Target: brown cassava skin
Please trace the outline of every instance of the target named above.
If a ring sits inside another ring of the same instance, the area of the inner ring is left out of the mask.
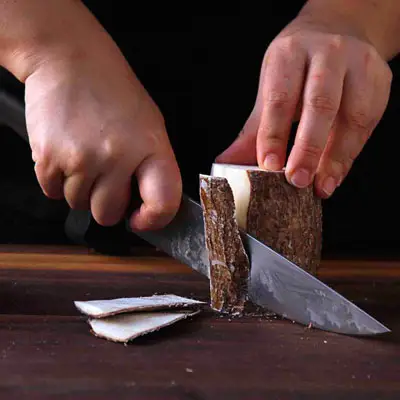
[[[233,194],[226,178],[200,176],[200,198],[203,209],[206,245],[209,253],[210,267],[210,284],[211,308],[217,311],[229,314],[242,314],[247,300],[247,283],[250,269],[249,260],[243,245],[236,220]]]
[[[251,187],[250,199],[247,217],[247,232],[306,271],[315,275],[320,262],[322,243],[322,209],[321,200],[315,195],[312,186],[303,189],[299,189],[289,184],[286,179],[283,171],[274,172],[270,171],[258,171],[250,170],[247,171]]]

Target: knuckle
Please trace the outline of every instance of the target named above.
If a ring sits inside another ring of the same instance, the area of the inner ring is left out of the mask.
[[[269,126],[262,126],[261,128],[260,126],[257,136],[257,141],[260,141],[264,147],[268,147],[269,149],[282,147],[284,144],[284,134],[279,132],[275,129]]]
[[[265,101],[267,105],[275,109],[286,109],[290,107],[292,107],[293,103],[288,92],[289,91],[285,91],[273,90],[266,93],[265,94]]]
[[[353,156],[349,154],[345,157],[341,158],[332,158],[330,161],[330,172],[333,176],[344,177],[348,172],[353,164],[355,160],[355,156],[353,159]]]
[[[37,165],[39,166],[35,166],[36,176],[37,174],[38,181],[46,187],[46,191],[48,188],[52,186],[53,176],[54,176],[53,171],[51,168],[47,167],[48,166],[44,167],[41,165]]]
[[[311,142],[303,140],[298,140],[296,144],[295,145],[298,151],[304,156],[308,159],[318,159],[321,157],[323,150],[321,147]]]
[[[181,182],[179,179],[175,182],[171,182],[172,187],[171,188],[173,191],[159,199],[147,204],[147,208],[152,221],[156,222],[158,220],[162,223],[168,220],[172,219],[178,210],[180,203],[181,198],[179,194],[181,193]],[[174,193],[172,196],[172,192]]]
[[[345,167],[348,163],[343,157],[342,159],[336,158],[332,158],[331,161],[331,166],[332,172],[333,172],[338,175],[342,173]]]
[[[149,224],[153,225],[157,225],[162,224],[168,221],[172,218],[176,211],[176,205],[171,202],[165,202],[161,203],[157,203],[153,204],[149,207],[148,220]]]
[[[126,146],[121,139],[121,137],[117,135],[110,135],[103,140],[101,147],[101,152],[103,160],[107,162],[113,162],[119,159],[123,155],[126,150]]]
[[[376,62],[380,57],[378,52],[374,47],[370,45],[366,45],[365,51],[364,54],[364,58],[367,64],[370,62]]]
[[[329,46],[329,49],[335,51],[340,50],[343,48],[344,44],[344,39],[342,35],[336,34],[335,35],[331,35],[328,42]]]
[[[76,173],[82,172],[85,170],[87,163],[87,155],[86,151],[85,151],[79,147],[74,146],[69,149],[68,153],[68,157],[66,163],[67,164],[66,169],[67,174],[70,175]]]
[[[382,74],[383,86],[387,92],[390,88],[393,80],[393,73],[391,69],[387,63],[384,63],[383,71]]]
[[[298,39],[291,35],[287,35],[274,39],[268,48],[264,56],[263,63],[264,68],[268,63],[276,62],[278,60],[292,60],[298,52],[299,47],[299,43]]]
[[[298,41],[295,36],[291,35],[287,35],[279,38],[275,40],[274,44],[276,49],[279,51],[290,54],[291,53],[298,47]]]
[[[364,138],[368,138],[372,129],[373,121],[365,112],[361,111],[353,111],[347,116],[346,121],[350,131],[359,134]]]
[[[334,116],[337,111],[338,107],[337,102],[333,100],[331,96],[323,94],[317,94],[315,93],[310,95],[307,102],[304,104],[315,113],[330,115],[328,116]]]
[[[38,172],[37,174],[37,178],[43,192],[46,196],[47,197],[51,199],[60,199],[64,197],[62,187],[55,182],[51,175],[47,174],[44,172]]]
[[[165,139],[167,137],[166,130],[165,126],[163,125],[157,129],[152,130],[147,137],[147,146],[151,151],[155,151],[159,149],[164,147],[166,142]]]
[[[34,161],[43,165],[48,165],[51,163],[52,157],[52,150],[50,146],[48,145],[44,145],[40,146],[35,143],[31,144],[32,153],[32,157]]]

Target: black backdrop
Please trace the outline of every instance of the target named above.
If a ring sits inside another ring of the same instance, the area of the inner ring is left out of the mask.
[[[160,107],[166,119],[168,131],[181,168],[186,193],[196,198],[198,194],[198,173],[208,173],[215,156],[229,145],[240,130],[254,104],[261,62],[266,48],[273,38],[297,13],[303,1],[269,5],[267,1],[263,10],[258,9],[250,2],[222,10],[221,2],[218,10],[210,6],[214,16],[193,16],[186,10],[170,3],[162,9],[152,3],[128,6],[128,2],[86,0],[85,2],[118,44],[139,77]],[[390,102],[382,120],[342,186],[330,200],[324,202],[324,254],[398,255],[400,248],[398,197],[395,193],[398,180],[397,176],[398,144],[397,123],[400,110],[400,58],[391,61],[394,78]],[[64,242],[63,225],[67,210],[65,203],[47,200],[41,193],[33,173],[29,149],[14,133],[3,127],[0,142],[4,157],[0,161],[2,194],[0,214],[0,241],[5,242]]]

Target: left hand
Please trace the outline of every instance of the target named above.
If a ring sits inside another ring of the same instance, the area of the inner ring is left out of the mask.
[[[299,124],[293,147],[286,164],[285,171],[288,181],[297,187],[306,187],[314,182],[317,194],[324,198],[330,197],[348,173],[353,163],[383,115],[389,98],[392,76],[389,66],[370,42],[356,29],[347,23],[309,16],[298,16],[277,36],[267,49],[262,66],[258,92],[255,105],[239,136],[230,147],[217,158],[216,162],[242,164],[257,164],[261,167],[272,170],[282,169],[285,165],[287,146],[292,123],[299,117]]]

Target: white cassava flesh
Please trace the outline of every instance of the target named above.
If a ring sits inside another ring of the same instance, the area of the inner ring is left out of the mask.
[[[250,201],[251,187],[249,177],[247,171],[252,170],[260,171],[261,169],[255,166],[249,166],[226,164],[213,163],[211,171],[211,176],[226,178],[231,188],[234,197],[236,217],[238,225],[241,229],[246,230],[247,226],[247,214]]]
[[[74,303],[78,310],[87,315],[94,318],[100,318],[123,313],[142,311],[157,310],[176,308],[185,308],[195,306],[199,306],[205,304],[204,302],[171,294],[166,294],[162,295],[156,295],[144,297],[121,298],[101,300],[79,301],[75,301]]]
[[[138,337],[155,331],[198,313],[200,311],[184,312],[153,312],[141,313],[118,315],[100,319],[97,318],[89,320],[88,322],[91,327],[92,332],[95,336],[116,342],[121,342],[126,343]]]

